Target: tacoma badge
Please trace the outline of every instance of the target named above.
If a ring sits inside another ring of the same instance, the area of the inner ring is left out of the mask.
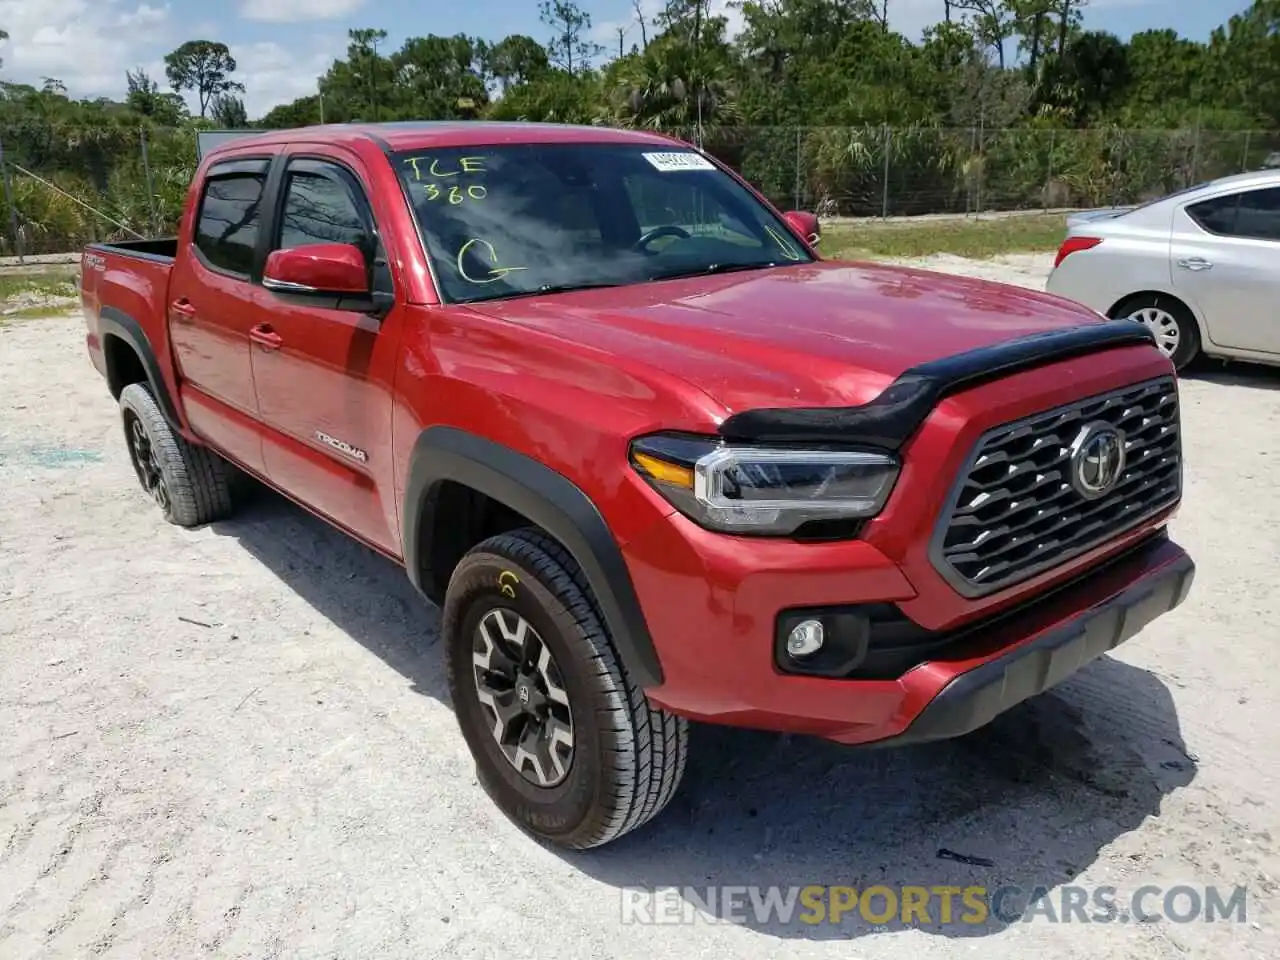
[[[367,453],[363,450],[331,436],[317,429],[314,434],[317,440],[345,454],[362,463],[366,463],[368,459]]]

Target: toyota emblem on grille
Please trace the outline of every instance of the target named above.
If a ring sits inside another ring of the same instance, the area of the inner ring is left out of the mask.
[[[1124,438],[1117,429],[1105,422],[1093,422],[1083,427],[1072,444],[1071,451],[1071,474],[1072,484],[1079,494],[1087,499],[1095,499],[1104,495],[1114,488],[1123,473],[1125,462]]]

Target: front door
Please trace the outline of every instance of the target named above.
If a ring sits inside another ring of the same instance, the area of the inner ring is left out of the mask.
[[[207,174],[186,253],[177,257],[169,287],[169,331],[179,378],[183,407],[193,430],[217,449],[255,472],[263,473],[263,460],[250,355],[250,328],[254,321],[254,305],[262,290],[253,281],[259,230],[266,218],[262,205],[270,158],[231,159],[212,166]]]
[[[265,427],[263,443],[267,474],[276,486],[366,541],[397,557],[400,551],[391,456],[392,386],[399,328],[394,313],[383,318],[321,301],[263,291],[253,331],[252,367],[260,414]],[[365,251],[375,282],[389,283],[372,210],[356,167],[319,157],[291,154],[280,187],[283,194],[269,249],[275,250],[320,243],[350,243]]]
[[[1170,254],[1175,292],[1199,308],[1212,342],[1223,347],[1280,354],[1280,317],[1275,306],[1280,299],[1280,187],[1233,192],[1196,203],[1176,211]]]

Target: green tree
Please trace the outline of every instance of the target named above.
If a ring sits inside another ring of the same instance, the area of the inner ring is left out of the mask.
[[[547,45],[548,56],[555,65],[571,75],[587,67],[592,59],[603,52],[603,47],[587,38],[592,25],[591,15],[571,0],[540,0],[539,8],[540,18],[553,32],[552,39]]]
[[[378,54],[378,45],[387,39],[387,31],[378,29],[362,28],[348,31],[349,42],[346,60],[335,61],[326,75],[320,79],[319,86],[325,102],[326,119],[330,122],[355,120],[374,121],[386,119],[387,105],[383,103],[386,91],[395,81],[391,60]]]
[[[1280,127],[1280,0],[1256,0],[1249,9],[1232,17],[1226,24],[1213,31],[1206,53],[1206,102],[1257,117],[1273,128]]]
[[[221,129],[237,129],[249,126],[248,116],[242,99],[226,94],[222,94],[215,97],[210,105],[210,118],[215,126]]]
[[[1012,17],[1013,31],[1019,39],[1019,50],[1027,55],[1027,69],[1034,82],[1038,82],[1044,57],[1051,49],[1054,10],[1057,0],[1007,0],[1007,6]]]
[[[135,70],[126,72],[126,102],[131,110],[149,119],[159,126],[177,127],[188,118],[187,107],[181,96],[173,93],[161,93],[158,84],[140,67]]]
[[[312,95],[272,108],[255,125],[267,129],[286,129],[321,123],[320,99],[318,95]],[[326,110],[325,121],[333,120]]]
[[[469,116],[473,110],[482,110],[489,100],[484,78],[483,54],[487,51],[484,44],[463,35],[448,37],[430,36],[409,38],[390,59],[394,80],[394,88],[389,99],[390,115],[451,119]]]
[[[618,60],[608,71],[615,105],[614,118],[625,125],[677,133],[702,132],[739,119],[733,100],[728,58],[722,54],[724,42],[718,37],[703,37],[703,48],[698,48],[680,35],[664,34],[651,41],[643,52]]]
[[[1015,34],[1017,21],[1014,10],[1003,0],[952,0],[951,5],[953,9],[965,11],[970,14],[969,22],[972,30],[980,42],[995,52],[998,66],[1002,71],[1006,65],[1005,43]],[[1071,0],[1059,0],[1066,3]]]
[[[514,85],[528,83],[547,71],[549,67],[548,51],[535,40],[525,35],[510,35],[485,50],[484,63],[487,74],[495,80],[504,94]]]
[[[1145,31],[1135,34],[1129,39],[1126,55],[1130,79],[1121,118],[1124,123],[1140,125],[1160,125],[1163,119],[1178,123],[1190,105],[1203,103],[1206,54],[1204,45],[1178,36],[1173,29]]]
[[[531,81],[514,86],[503,96],[492,104],[485,113],[490,119],[581,124],[597,122],[604,112],[605,91],[601,76],[593,70],[585,69],[574,74],[552,67]]]
[[[244,85],[231,79],[237,65],[226,44],[204,40],[193,40],[183,44],[164,57],[165,68],[171,87],[176,91],[195,91],[198,100],[200,117],[205,118],[209,106],[215,97],[232,92],[244,92]]]

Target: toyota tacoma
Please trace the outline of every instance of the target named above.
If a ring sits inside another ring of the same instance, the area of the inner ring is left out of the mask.
[[[689,720],[815,736],[850,745],[902,745],[964,735],[1070,675],[1184,601],[1194,564],[1166,531],[1182,495],[1178,381],[1146,328],[1040,292],[897,267],[823,260],[814,216],[779,212],[722,162],[672,138],[634,131],[533,124],[414,123],[328,126],[257,134],[224,142],[200,158],[176,238],[88,246],[82,260],[88,353],[121,411],[125,441],[139,482],[170,522],[189,527],[229,517],[239,476],[254,477],[398,564],[427,599],[439,605],[452,705],[484,788],[501,810],[533,834],[570,849],[600,846],[647,822],[670,802],[686,766]]]

